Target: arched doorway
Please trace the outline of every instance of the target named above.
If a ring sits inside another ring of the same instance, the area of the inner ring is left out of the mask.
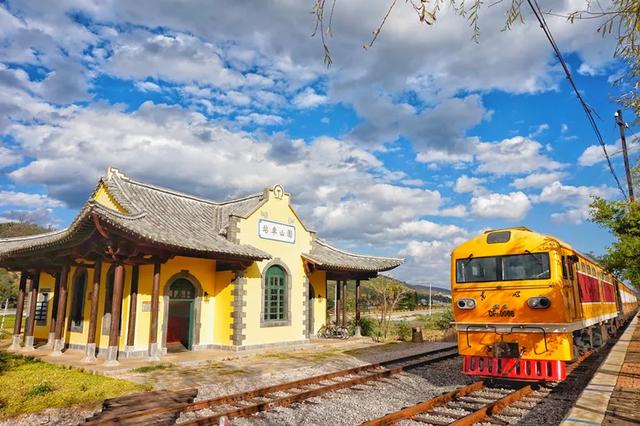
[[[168,350],[192,349],[193,343],[194,318],[196,291],[195,286],[187,279],[183,278],[179,278],[171,283],[169,290],[169,302],[166,341]]]

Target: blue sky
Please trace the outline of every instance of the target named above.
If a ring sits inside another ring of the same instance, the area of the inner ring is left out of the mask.
[[[446,9],[433,27],[421,26],[407,4],[395,8],[374,47],[362,50],[386,10],[385,2],[337,1],[330,44],[334,64],[328,69],[323,65],[322,45],[313,32],[312,1],[192,2],[177,5],[170,2],[95,2],[78,0],[47,3],[0,1],[0,221],[28,220],[59,228],[67,225],[110,165],[135,178],[217,200],[250,194],[279,182],[291,193],[299,216],[322,237],[344,248],[371,254],[406,257],[407,262],[392,274],[411,282],[448,286],[448,255],[453,246],[486,229],[520,225],[558,236],[582,250],[602,253],[611,240],[609,235],[587,220],[590,196],[620,197],[594,136],[543,35],[529,15],[511,31],[503,31],[505,4],[482,10],[480,43],[473,43],[467,22]],[[623,66],[612,59],[614,40],[597,34],[597,22],[567,24],[562,18],[547,18],[586,99],[600,116],[598,123],[611,152],[619,151],[613,99],[623,89],[611,87]],[[560,14],[582,6],[577,1],[551,1],[546,7]],[[631,159],[635,164],[640,152],[630,127]],[[620,154],[612,157],[620,179],[624,178]],[[628,122],[636,118],[624,111]]]

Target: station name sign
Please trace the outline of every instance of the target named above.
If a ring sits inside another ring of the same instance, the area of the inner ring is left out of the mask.
[[[295,244],[295,228],[294,226],[262,219],[258,223],[258,234],[260,238]]]

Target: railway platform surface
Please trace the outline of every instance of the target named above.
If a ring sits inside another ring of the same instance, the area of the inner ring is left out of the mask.
[[[593,425],[640,425],[640,330],[638,314],[636,315],[621,337],[611,350],[604,362],[599,368],[567,416],[562,422],[562,426]]]

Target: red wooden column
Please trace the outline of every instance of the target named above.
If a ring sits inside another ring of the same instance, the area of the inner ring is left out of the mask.
[[[129,316],[127,337],[127,341],[125,351],[127,357],[131,356],[134,350],[135,344],[135,335],[137,308],[138,283],[139,279],[139,265],[135,264],[132,269],[130,302],[129,309]]]
[[[155,258],[154,266],[151,306],[151,314],[149,338],[149,358],[152,360],[159,360],[160,353],[157,341],[158,328],[159,306],[160,276],[161,268],[161,264],[159,260]]]
[[[340,320],[341,294],[341,290],[340,281],[336,279],[335,284],[335,296],[336,294],[335,301],[335,322],[336,326],[340,325]]]
[[[62,355],[62,351],[64,348],[63,336],[66,312],[66,308],[68,292],[68,286],[69,264],[65,263],[62,268],[60,274],[59,294],[58,296],[56,317],[55,334],[52,356],[58,356]]]
[[[28,277],[27,271],[22,271],[20,278],[18,294],[15,322],[13,334],[12,343],[8,350],[16,350],[20,349],[20,338],[23,315],[24,307],[24,303],[26,288],[26,284]]]
[[[102,258],[97,258],[94,264],[94,268],[93,281],[91,293],[91,306],[87,341],[85,357],[82,361],[88,363],[96,361],[96,332],[98,312],[99,294],[101,280],[102,262]]]
[[[342,326],[345,327],[347,326],[347,280],[343,280],[342,283],[342,299],[343,297],[342,306]]]
[[[356,280],[355,293],[355,337],[361,337],[361,332],[360,319],[361,315],[360,310],[360,280]]]
[[[121,317],[123,290],[124,284],[124,266],[119,260],[116,264],[114,274],[114,286],[112,302],[112,315],[109,336],[109,343],[105,365],[109,366],[118,365],[117,356],[118,358],[120,321]]]
[[[58,301],[59,297],[60,277],[60,272],[53,274],[55,279],[53,296],[52,297],[52,302],[51,317],[49,329],[49,333],[47,343],[44,347],[52,349],[54,344],[55,338],[55,330],[57,310]]]
[[[29,315],[26,322],[25,327],[25,332],[24,351],[34,351],[34,336],[33,336],[35,325],[35,314],[38,294],[39,286],[39,281],[41,272],[38,268],[35,272],[31,280],[30,298]]]

